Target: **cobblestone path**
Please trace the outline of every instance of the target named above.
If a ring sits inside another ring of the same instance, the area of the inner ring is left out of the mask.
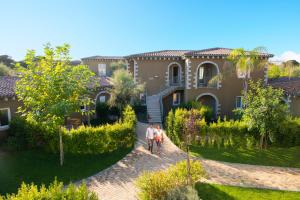
[[[96,174],[86,179],[89,189],[97,193],[101,200],[136,200],[137,196],[136,195],[137,191],[134,185],[134,181],[144,170],[152,171],[166,168],[171,165],[185,158],[185,153],[176,147],[169,139],[165,137],[165,141],[163,145],[162,152],[160,156],[155,153],[153,154],[149,153],[146,146],[145,135],[147,124],[138,123],[137,128],[137,141],[134,150],[121,160],[111,167]],[[209,160],[200,159],[209,176],[209,180],[202,180],[205,182],[217,183],[229,185],[233,185],[247,187],[270,188],[274,189],[285,190],[300,191],[300,169],[261,166],[229,163]],[[156,152],[156,145],[154,145],[154,152]]]

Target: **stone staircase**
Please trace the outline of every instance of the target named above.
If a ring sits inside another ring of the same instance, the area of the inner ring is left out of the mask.
[[[163,97],[168,95],[175,91],[175,90],[182,89],[182,87],[180,86],[170,86],[162,90],[158,93],[154,95],[146,97],[147,109],[148,119],[149,123],[162,123],[162,115],[161,100]]]

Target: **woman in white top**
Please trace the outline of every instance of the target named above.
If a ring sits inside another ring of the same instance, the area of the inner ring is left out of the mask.
[[[163,130],[160,129],[160,125],[157,125],[157,127],[155,133],[155,139],[157,146],[159,155],[161,152],[161,145],[163,142],[163,138],[164,140],[163,135]]]

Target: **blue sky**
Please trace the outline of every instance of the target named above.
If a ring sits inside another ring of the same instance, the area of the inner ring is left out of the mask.
[[[239,0],[188,0],[184,1],[170,0],[108,0],[104,1],[96,0],[25,0],[0,0],[1,9],[0,16],[1,21],[0,54],[7,54],[16,59],[23,59],[27,49],[36,49],[39,54],[43,44],[49,42],[54,45],[68,43],[72,46],[71,55],[76,59],[88,56],[99,55],[126,55],[134,53],[166,49],[200,49],[214,47],[227,47],[232,48],[241,47],[249,49],[259,46],[264,46],[272,53],[280,57],[284,53],[289,52],[300,58],[300,1],[285,0],[280,1],[260,0],[243,1]]]

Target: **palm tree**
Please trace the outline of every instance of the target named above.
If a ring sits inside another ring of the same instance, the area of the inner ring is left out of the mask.
[[[268,63],[268,60],[266,59],[261,58],[261,55],[267,55],[267,50],[263,47],[258,47],[250,51],[246,51],[246,50],[242,48],[238,48],[231,51],[230,55],[228,56],[228,60],[232,62],[234,64],[235,70],[239,73],[243,74],[244,84],[243,83],[244,96],[246,100],[247,98],[248,84],[250,77],[251,72],[255,70],[264,68]],[[247,105],[247,102],[245,102],[245,105]]]

